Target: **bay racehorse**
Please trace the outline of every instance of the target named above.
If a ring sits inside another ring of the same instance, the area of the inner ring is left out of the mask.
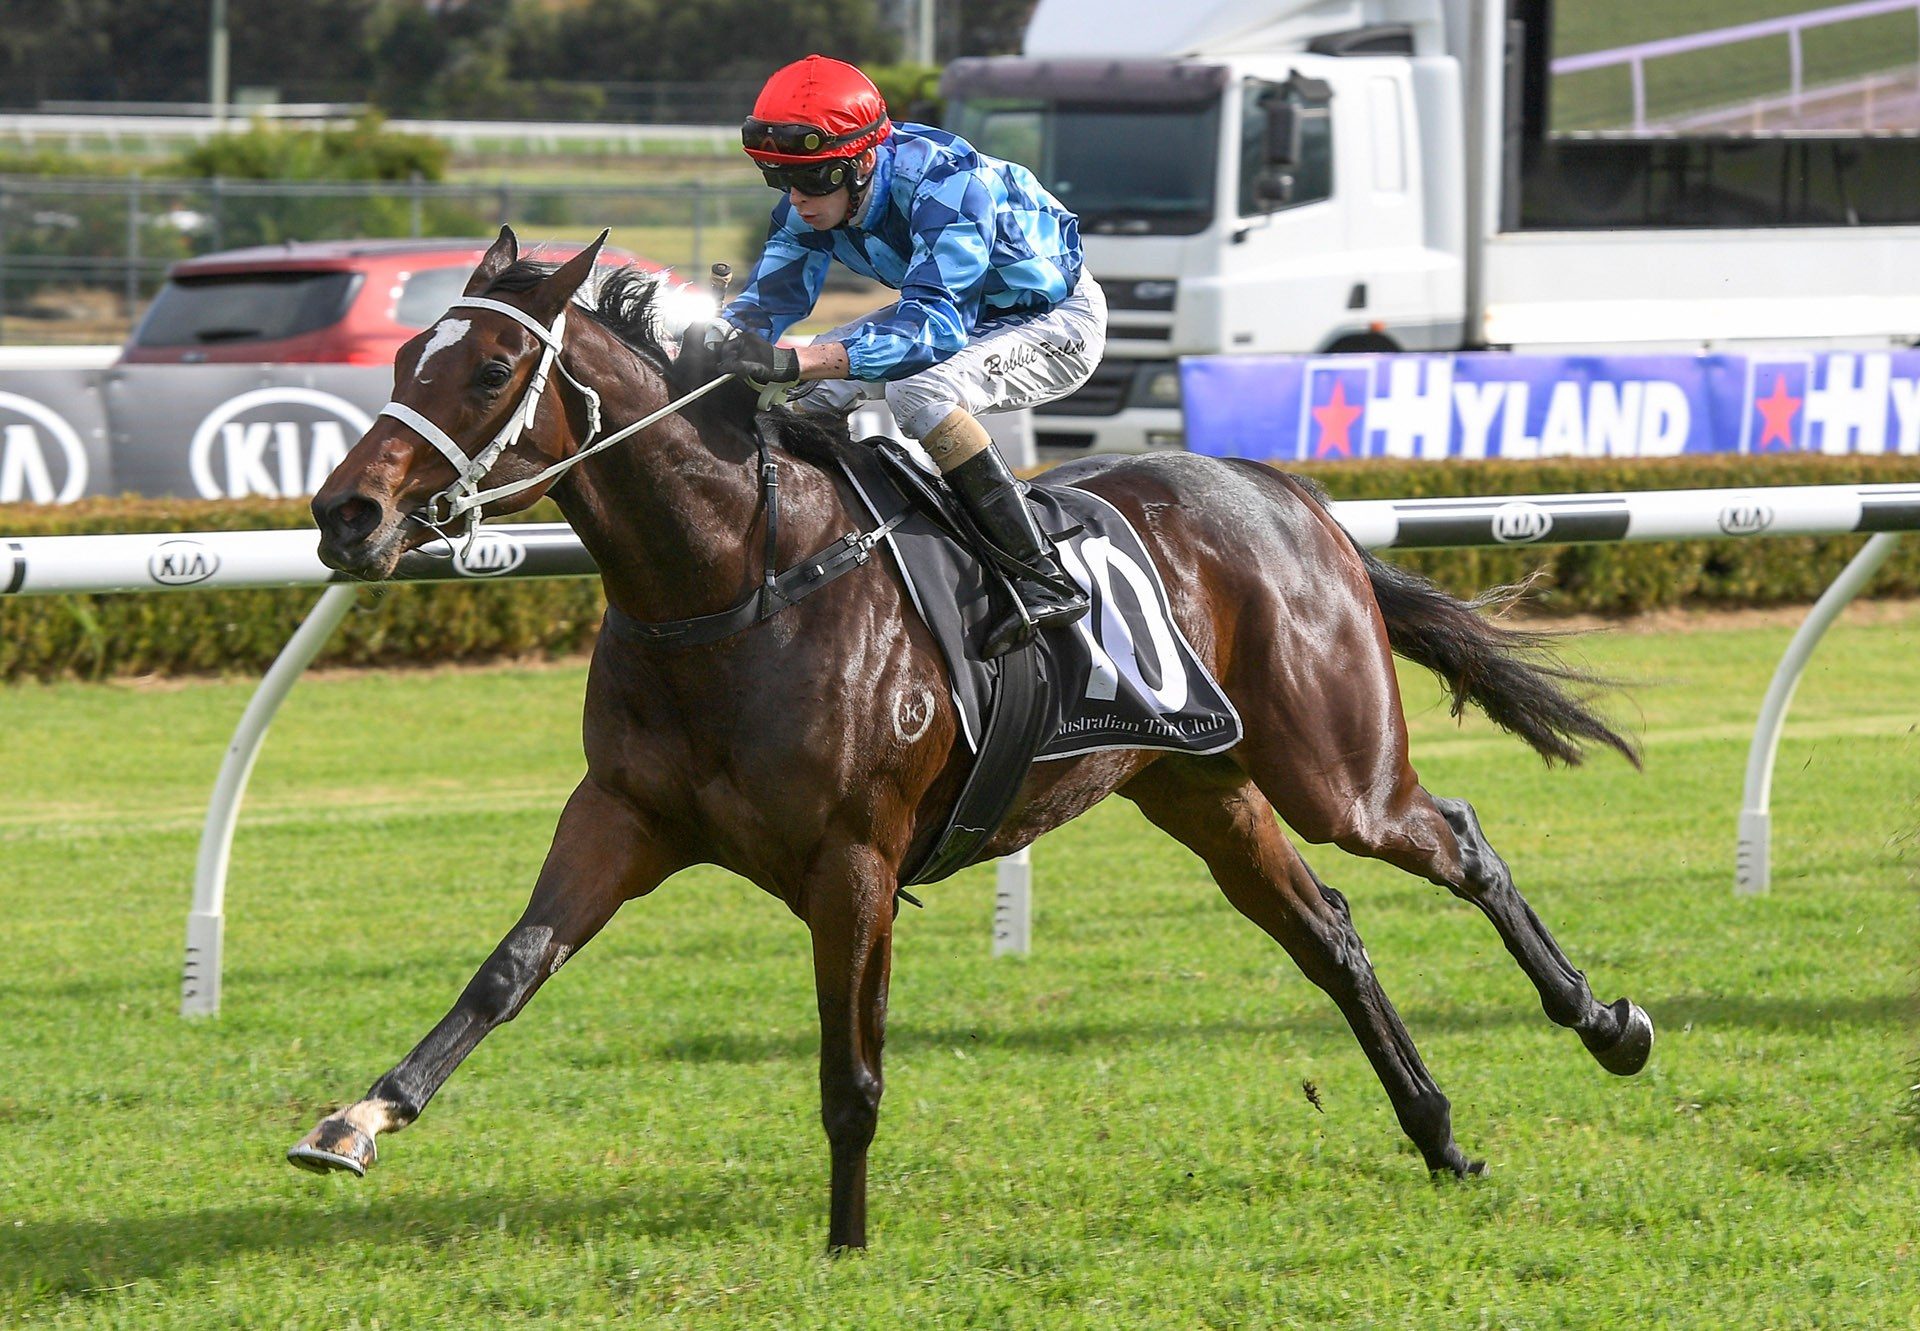
[[[1490,624],[1470,605],[1359,550],[1305,483],[1260,465],[1180,454],[1080,461],[1047,478],[1096,492],[1125,513],[1158,565],[1180,627],[1241,715],[1245,740],[1217,757],[1118,749],[1033,765],[1010,815],[979,858],[1006,855],[1117,792],[1203,859],[1232,905],[1278,942],[1340,1009],[1383,1083],[1402,1128],[1437,1174],[1481,1172],[1453,1139],[1449,1106],[1376,978],[1342,895],[1318,879],[1280,829],[1401,867],[1478,906],[1537,989],[1549,1019],[1573,1030],[1604,1069],[1627,1076],[1645,1065],[1654,1032],[1643,1010],[1624,999],[1603,1006],[1519,893],[1467,802],[1430,795],[1412,768],[1392,654],[1420,663],[1552,762],[1576,763],[1590,741],[1637,760],[1632,746],[1568,688],[1594,682],[1554,662],[1536,636]],[[584,713],[585,776],[567,802],[529,903],[443,1019],[359,1101],[329,1115],[288,1155],[301,1166],[365,1172],[379,1134],[405,1128],[488,1032],[509,1019],[626,904],[696,862],[723,866],[779,898],[810,930],[820,1023],[822,1116],[831,1156],[829,1248],[866,1244],[866,1163],[879,1112],[891,942],[901,872],[938,834],[968,769],[939,652],[888,561],[875,559],[783,612],[712,644],[641,643],[603,629],[590,662]],[[403,552],[434,539],[457,458],[479,455],[474,486],[529,482],[605,428],[645,420],[689,386],[652,328],[652,281],[627,272],[604,281],[591,309],[573,299],[596,263],[597,245],[557,268],[522,260],[505,229],[465,289],[482,304],[456,310],[397,354],[394,414],[379,417],[311,502],[326,564],[369,581],[389,576]],[[602,570],[606,599],[632,620],[654,623],[716,613],[760,581],[765,527],[751,390],[732,383],[558,478],[542,478],[492,507],[516,511],[549,491]],[[780,569],[865,525],[860,506],[824,463],[846,434],[776,412]],[[905,729],[894,723],[930,700],[932,723]]]

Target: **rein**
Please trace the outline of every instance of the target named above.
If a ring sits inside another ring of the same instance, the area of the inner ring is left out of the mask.
[[[478,537],[485,503],[519,494],[561,475],[583,461],[685,408],[735,377],[723,374],[617,431],[595,441],[602,424],[599,393],[575,377],[560,358],[567,316],[564,307],[549,328],[511,304],[480,297],[463,297],[448,307],[485,309],[509,316],[531,331],[543,344],[541,359],[506,424],[486,448],[470,456],[437,424],[407,404],[391,400],[375,414],[392,418],[421,435],[454,465],[456,479],[425,502],[424,513],[411,516],[435,531],[465,514],[469,548]],[[755,424],[761,504],[767,514],[761,583],[729,608],[706,616],[654,623],[638,621],[608,602],[607,627],[622,639],[655,645],[692,646],[716,642],[766,619],[869,560],[874,547],[911,514],[910,506],[866,532],[849,532],[784,573],[775,572],[778,555],[778,469],[770,450],[766,416],[760,415]],[[589,419],[588,442],[574,454],[525,479],[486,489],[478,488],[499,458],[533,423],[550,374],[555,367],[585,398]]]

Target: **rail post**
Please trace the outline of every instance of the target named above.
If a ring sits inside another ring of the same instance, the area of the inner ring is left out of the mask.
[[[1737,894],[1745,896],[1764,894],[1770,885],[1770,786],[1780,736],[1790,702],[1812,653],[1835,618],[1861,592],[1892,553],[1899,537],[1896,531],[1875,534],[1820,597],[1790,643],[1773,676],[1759,714],[1749,752],[1741,811],[1738,818],[1735,885]]]
[[[210,802],[197,857],[193,903],[187,926],[182,984],[181,1016],[216,1015],[220,999],[225,886],[237,816],[254,763],[279,705],[352,607],[357,589],[351,583],[329,586],[270,667],[246,709],[229,745]]]

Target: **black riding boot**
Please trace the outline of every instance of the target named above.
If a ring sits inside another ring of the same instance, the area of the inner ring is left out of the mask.
[[[1073,623],[1087,612],[1090,603],[1063,571],[1010,471],[995,449],[990,446],[944,475],[952,491],[960,497],[985,536],[1010,557],[1039,571],[1045,578],[1017,576],[1012,581],[1024,611],[1016,607],[992,627],[983,653],[991,660],[1024,643],[1035,629],[1062,626]]]

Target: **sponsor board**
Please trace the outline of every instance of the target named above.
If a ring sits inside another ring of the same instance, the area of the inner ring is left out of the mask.
[[[0,392],[0,503],[25,502],[44,504],[74,502],[86,492],[90,472],[87,454],[77,431],[52,407],[16,392]]]
[[[1295,357],[1254,356],[1185,358],[1181,365],[1188,447],[1196,452],[1282,461],[1336,458],[1634,458],[1716,453],[1920,454],[1920,350],[1640,356],[1557,356],[1481,353]]]
[[[358,406],[332,393],[308,387],[278,386],[245,392],[217,405],[195,429],[188,451],[189,469],[196,492],[204,499],[308,496],[318,490],[355,441],[371,427],[372,417]]]

